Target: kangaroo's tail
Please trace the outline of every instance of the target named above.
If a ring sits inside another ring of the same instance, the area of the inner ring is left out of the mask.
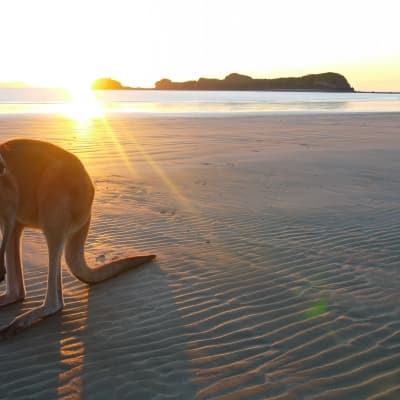
[[[97,283],[111,278],[123,272],[151,261],[156,257],[155,255],[137,256],[118,260],[108,263],[96,268],[92,268],[87,265],[84,255],[84,247],[88,232],[90,223],[90,220],[68,239],[65,249],[65,255],[66,261],[73,275],[83,282],[89,284]]]

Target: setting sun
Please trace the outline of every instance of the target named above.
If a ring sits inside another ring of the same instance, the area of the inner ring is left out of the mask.
[[[102,107],[98,102],[94,94],[90,89],[80,88],[75,87],[68,89],[69,94],[70,92],[71,99],[70,103],[63,105],[64,109],[62,112],[65,115],[75,120],[77,125],[84,128],[93,119],[98,118],[102,118],[104,115],[104,111]]]

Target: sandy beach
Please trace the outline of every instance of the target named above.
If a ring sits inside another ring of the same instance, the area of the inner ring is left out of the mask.
[[[400,398],[400,113],[350,113],[346,114],[253,115],[209,117],[136,117],[129,114],[116,114],[93,121],[75,121],[65,117],[32,115],[0,116],[0,141],[20,136],[51,141],[78,155],[87,167],[96,187],[92,224],[86,248],[87,257],[93,267],[122,256],[156,253],[157,261],[93,287],[73,279],[66,266],[63,270],[65,305],[63,312],[0,344],[0,399],[288,399],[394,400]],[[29,230],[24,234],[23,257],[28,297],[24,303],[0,309],[0,327],[8,323],[17,314],[40,305],[46,292],[47,250],[41,233]]]

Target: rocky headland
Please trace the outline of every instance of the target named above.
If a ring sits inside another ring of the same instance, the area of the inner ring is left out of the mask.
[[[354,90],[350,85],[345,77],[337,73],[328,72],[326,73],[305,75],[301,77],[293,77],[270,79],[255,79],[249,76],[233,73],[227,76],[223,79],[215,79],[201,78],[196,81],[174,82],[168,79],[163,79],[155,83],[155,88],[159,90],[266,90],[296,90],[301,91],[305,90],[316,91],[354,92]]]

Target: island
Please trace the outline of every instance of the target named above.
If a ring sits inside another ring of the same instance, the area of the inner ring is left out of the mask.
[[[97,79],[92,83],[91,88],[91,89],[96,90],[133,90],[134,88],[126,86],[123,86],[120,82],[109,77],[104,77],[106,78],[101,78]]]
[[[100,78],[94,81],[91,88],[95,90],[202,90],[263,91],[313,91],[336,92],[355,92],[343,75],[331,72],[317,74],[311,74],[300,77],[293,77],[269,79],[265,79],[253,78],[249,76],[236,73],[232,73],[228,75],[223,79],[199,78],[201,79],[182,82],[174,82],[169,79],[162,79],[156,82],[154,88],[131,87],[122,85],[120,82],[109,77],[105,78]]]
[[[319,91],[342,92],[355,92],[343,75],[332,72],[317,74],[311,74],[300,77],[294,77],[270,79],[255,79],[249,76],[236,73],[229,74],[223,79],[217,79],[201,78],[196,81],[174,82],[168,79],[163,79],[155,83],[156,90],[236,90],[259,91],[287,90],[288,91]]]

